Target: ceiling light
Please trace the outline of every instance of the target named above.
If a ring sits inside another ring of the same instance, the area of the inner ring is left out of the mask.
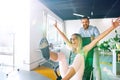
[[[91,15],[93,15],[93,11],[91,11]]]
[[[74,13],[72,14],[76,16],[84,17],[85,16],[80,14]]]

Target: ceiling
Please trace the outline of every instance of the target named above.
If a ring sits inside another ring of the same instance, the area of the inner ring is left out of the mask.
[[[46,6],[53,12],[58,16],[64,20],[68,20],[79,19],[81,18],[81,15],[87,16],[91,18],[112,18],[120,16],[120,0],[38,0],[41,2]],[[77,14],[77,16],[72,14],[75,13]]]

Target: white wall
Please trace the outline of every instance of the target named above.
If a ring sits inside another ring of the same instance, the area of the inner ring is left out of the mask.
[[[39,50],[39,44],[40,40],[45,33],[46,35],[46,25],[43,24],[44,19],[46,21],[45,17],[43,20],[43,11],[45,12],[44,15],[47,16],[47,14],[48,14],[52,15],[55,19],[60,21],[63,22],[63,20],[57,16],[51,11],[41,3],[40,2],[39,0],[31,0],[31,17],[30,15],[31,19],[30,32],[30,69],[32,69],[36,68],[39,64],[39,63],[43,63],[44,61],[44,60],[41,54],[38,50]]]
[[[14,12],[18,13],[17,14],[17,17],[15,22],[13,23],[16,24],[15,27],[15,32],[16,30],[15,35],[15,61],[16,67],[17,67],[24,70],[29,70],[29,65],[24,64],[26,60],[28,64],[30,61],[30,57],[29,59],[30,55],[30,49],[29,47],[30,43],[29,45],[30,41],[30,4],[29,0],[24,0],[26,1],[22,0],[19,0],[21,1],[14,1],[14,4],[16,4],[16,6],[14,6],[16,10]]]
[[[28,70],[28,71],[32,69],[37,67],[40,64],[38,63],[43,61],[41,60],[42,56],[40,52],[39,51],[35,51],[39,49],[39,42],[43,35],[43,32],[45,32],[46,28],[47,27],[43,26],[43,12],[41,11],[45,11],[45,14],[49,13],[50,14],[56,18],[56,19],[61,21],[63,20],[58,17],[52,12],[47,8],[38,1],[40,0],[0,0],[0,39],[0,45],[6,44],[8,39],[4,40],[2,37],[3,37],[3,34],[9,34],[9,33],[14,35],[14,46],[15,62],[14,66],[17,68],[24,70]]]
[[[81,20],[67,20],[65,21],[66,33],[69,38],[70,38],[73,33],[78,33],[80,28],[82,24],[81,25]],[[106,18],[104,19],[90,19],[90,24],[97,27],[99,29],[100,33],[101,33],[109,27],[110,27],[112,19],[113,18]],[[114,29],[112,32],[103,39],[101,41],[105,40],[111,37],[115,36],[115,34]],[[120,27],[119,27],[115,29],[119,32],[117,33],[120,33]]]
[[[0,11],[1,9],[0,13],[1,11],[0,16],[0,34],[3,36],[2,34],[9,34],[13,36],[14,42],[14,48],[13,48],[15,56],[14,55],[15,62],[14,66],[17,68],[26,69],[26,67],[28,71],[29,70],[29,66],[25,67],[27,66],[24,66],[23,62],[24,60],[28,60],[29,63],[29,34],[30,28],[29,30],[30,22],[30,18],[29,20],[30,16],[29,10],[30,6],[29,8],[30,3],[29,5],[29,0],[0,0]],[[6,40],[7,42],[7,39]],[[6,60],[7,62],[7,59]]]

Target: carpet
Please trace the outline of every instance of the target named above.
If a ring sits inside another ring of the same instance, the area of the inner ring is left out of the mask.
[[[53,69],[43,66],[41,66],[33,70],[34,71],[38,73],[51,79],[52,80],[56,80],[56,74],[55,74]]]

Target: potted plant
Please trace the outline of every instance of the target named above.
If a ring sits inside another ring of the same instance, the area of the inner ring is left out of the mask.
[[[115,35],[116,33],[115,37],[109,39],[105,41],[104,41],[98,45],[98,48],[101,50],[106,51],[110,51],[114,49],[120,49],[120,33],[119,35],[116,29],[115,31]]]

